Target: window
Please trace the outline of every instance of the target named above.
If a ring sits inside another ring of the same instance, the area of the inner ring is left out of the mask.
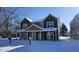
[[[54,27],[54,22],[47,22],[46,25],[48,26],[45,26],[49,28]]]
[[[41,21],[40,26],[43,27],[43,23]]]
[[[28,24],[23,24],[23,28],[27,28],[28,26]]]
[[[54,34],[51,30],[51,32],[47,32],[47,38],[49,39],[53,39],[54,38]]]

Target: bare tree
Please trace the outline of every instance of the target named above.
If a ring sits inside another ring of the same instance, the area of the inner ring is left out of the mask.
[[[10,7],[0,7],[0,12],[2,16],[1,18],[3,22],[2,23],[4,33],[7,37],[7,33],[8,35],[10,32],[10,35],[12,31],[11,28],[13,26],[12,24],[13,18],[15,21],[15,19],[19,17],[17,16],[21,16],[17,14],[17,12],[18,8],[12,7],[14,8]]]

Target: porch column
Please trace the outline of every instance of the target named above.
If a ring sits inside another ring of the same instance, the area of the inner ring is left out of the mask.
[[[51,32],[49,30],[49,41],[51,38]]]
[[[20,33],[20,40],[21,38],[21,31]]]
[[[44,41],[44,32],[42,32],[42,38]]]
[[[32,33],[31,39],[32,38],[33,41],[34,39],[34,32],[30,32]]]
[[[28,39],[28,31],[26,35],[27,35],[27,41]]]
[[[57,34],[55,30],[55,36],[54,40],[57,40]]]
[[[26,41],[27,39],[27,31],[26,33]]]
[[[16,40],[17,38],[17,31],[16,33]]]
[[[50,40],[51,34],[50,36],[50,31],[48,31],[47,34],[47,39]]]
[[[42,39],[41,36],[41,30],[40,33],[40,41]]]
[[[28,39],[28,32],[26,32],[26,39]]]
[[[34,32],[35,34],[35,41],[36,39],[36,32]]]
[[[16,38],[17,36],[17,31],[16,33]]]
[[[32,39],[35,40],[36,40],[36,32],[35,31],[30,33],[32,33]]]
[[[51,38],[51,34],[49,30],[49,41]]]

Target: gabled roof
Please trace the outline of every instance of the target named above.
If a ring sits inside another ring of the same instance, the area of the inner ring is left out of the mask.
[[[22,21],[21,19],[21,23],[26,21],[31,22],[32,22],[32,20],[26,17],[25,18],[24,17]]]
[[[39,30],[42,30],[43,28],[35,24],[33,24],[27,28],[25,29],[28,30],[32,30],[30,29],[35,28]]]
[[[52,18],[57,19],[59,18],[53,15],[50,14],[46,16],[43,20],[43,21],[47,19],[48,18]]]
[[[41,22],[45,20],[45,19],[49,17],[53,17],[57,19],[57,17],[53,15],[50,14],[48,15],[44,18],[40,20],[33,20],[27,17],[24,18],[30,22]]]
[[[58,18],[56,16],[50,14],[46,17],[51,17]]]
[[[25,17],[28,21],[33,22],[33,20],[27,17]]]
[[[76,18],[78,19],[79,15],[79,13],[77,14],[76,14],[69,24],[71,25],[74,21],[76,21],[75,17]]]

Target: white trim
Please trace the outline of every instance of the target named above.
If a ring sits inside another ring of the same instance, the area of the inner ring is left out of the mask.
[[[41,30],[40,32],[40,41],[41,39]]]
[[[46,27],[49,28],[54,28],[54,23],[53,21],[49,21],[47,22],[46,23]],[[53,26],[51,26],[52,24]]]
[[[21,36],[21,31],[20,33],[20,38]]]
[[[56,28],[44,28],[43,31],[56,31],[58,29]]]
[[[53,29],[49,29],[37,30],[28,30],[25,32],[34,32],[43,31],[41,32],[46,31],[56,31],[58,29],[55,28]]]
[[[18,32],[33,32],[44,31],[56,31],[58,29],[56,28],[44,28],[41,30],[26,30],[22,29],[16,31]]]
[[[50,40],[50,32],[51,31],[47,32],[47,39]]]
[[[16,33],[16,38],[17,36],[17,31]]]
[[[24,23],[22,26],[23,28],[27,28],[28,26],[29,25]]]
[[[33,36],[34,32],[31,32],[32,36],[31,38],[34,40],[34,34]]]
[[[27,28],[26,29],[26,30],[33,26],[34,26],[42,30],[43,28],[35,24],[33,24]]]
[[[32,39],[36,40],[36,32],[31,32],[32,34]]]
[[[36,39],[36,32],[34,32],[35,34],[35,41]]]

